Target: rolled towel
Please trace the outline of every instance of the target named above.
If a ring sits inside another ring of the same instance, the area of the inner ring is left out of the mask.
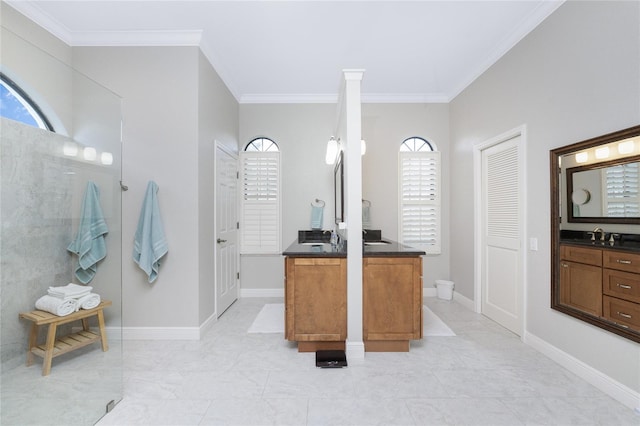
[[[75,312],[78,305],[78,301],[72,298],[64,299],[59,298],[48,295],[44,295],[36,301],[35,306],[38,310],[46,311],[59,316],[65,316]]]
[[[92,291],[93,287],[69,283],[67,286],[49,287],[48,291],[48,295],[56,297],[63,299],[70,298],[76,298],[84,296],[88,294]]]
[[[77,310],[81,309],[92,309],[96,307],[100,304],[101,299],[99,294],[93,293],[89,294],[77,299],[78,305]]]

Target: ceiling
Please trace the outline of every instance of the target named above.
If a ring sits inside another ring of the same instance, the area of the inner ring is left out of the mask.
[[[340,88],[342,69],[363,69],[362,96],[364,102],[449,102],[559,6],[563,0],[461,1],[205,1],[131,1],[51,1],[5,0],[12,6],[71,46],[153,46],[198,45],[240,103],[281,102],[335,102]]]

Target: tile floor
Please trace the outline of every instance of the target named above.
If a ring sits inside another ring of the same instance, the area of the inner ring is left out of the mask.
[[[483,316],[474,313],[457,303],[427,297],[424,302],[454,330],[456,337],[428,337],[412,344],[410,353],[367,353],[364,361],[349,360],[349,367],[342,369],[317,369],[313,353],[300,353],[279,334],[247,334],[248,327],[265,303],[280,303],[283,299],[263,298],[246,298],[238,301],[227,311],[201,341],[124,341],[124,399],[97,425],[477,425],[640,425],[640,416],[521,342],[517,337]]]

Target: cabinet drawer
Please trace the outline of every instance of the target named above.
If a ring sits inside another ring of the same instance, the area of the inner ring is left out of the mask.
[[[604,313],[604,317],[609,320],[625,327],[632,328],[636,330],[640,330],[640,304],[634,303],[608,296],[604,296],[603,301]]]
[[[632,273],[619,271],[605,268],[603,271],[603,292],[608,295],[634,302],[640,303],[640,275]]]
[[[568,245],[560,245],[560,253],[561,259],[575,262],[597,266],[602,266],[602,250]]]
[[[603,253],[603,266],[607,268],[625,271],[629,272],[640,273],[640,254],[631,253],[616,251],[605,250]]]

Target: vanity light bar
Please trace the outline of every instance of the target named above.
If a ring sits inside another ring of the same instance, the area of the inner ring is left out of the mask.
[[[586,152],[580,152],[575,155],[575,159],[577,163],[584,163],[588,161],[588,153]]]
[[[635,144],[634,140],[628,140],[622,142],[618,144],[618,153],[623,154],[629,154],[634,152],[635,148]]]

